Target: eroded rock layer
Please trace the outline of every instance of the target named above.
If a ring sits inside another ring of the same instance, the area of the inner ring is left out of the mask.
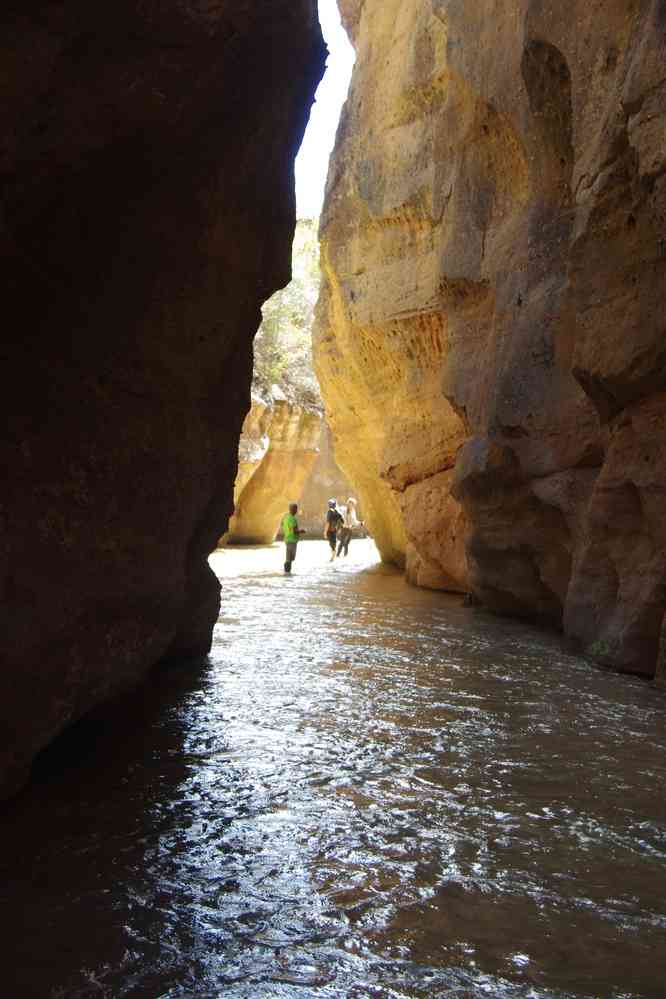
[[[219,588],[206,563],[231,511],[240,427],[249,406],[252,339],[264,300],[287,279],[294,222],[293,163],[324,57],[314,0],[235,0],[93,4],[79,0],[26,5],[9,1],[0,14],[3,95],[1,120],[3,342],[2,349],[2,462],[4,477],[0,514],[3,661],[0,695],[0,789],[8,792],[24,780],[32,755],[68,723],[142,675],[159,659],[206,652],[219,603]]]
[[[333,448],[332,436],[328,425],[322,420],[322,429],[319,440],[317,457],[310,473],[303,485],[299,501],[299,525],[306,530],[308,538],[320,539],[323,535],[329,498],[336,498],[339,506],[344,506],[348,498],[355,495],[355,490],[336,463]],[[362,518],[362,511],[357,509],[358,518]]]
[[[340,0],[357,52],[357,65],[337,138],[321,228],[325,282],[319,308],[317,367],[341,465],[356,482],[383,556],[406,565],[415,582],[471,590],[494,610],[555,622],[601,662],[650,675],[655,672],[666,607],[666,14],[662,0],[576,0],[566,6],[531,0],[497,0],[475,5],[458,0]]]
[[[234,511],[229,521],[229,528],[220,541],[220,547],[236,544],[267,544],[275,539],[283,516],[292,501],[299,504],[299,526],[306,530],[308,537],[321,537],[329,498],[336,495],[343,504],[353,489],[335,462],[330,431],[318,408],[280,398],[266,400],[253,395],[251,408],[243,424],[240,440],[238,470],[234,490]]]
[[[267,544],[274,540],[282,518],[290,502],[298,502],[305,483],[310,475],[319,455],[319,446],[324,424],[320,410],[283,399],[268,401],[255,397],[242,429],[239,450],[239,468],[234,491],[234,511],[229,523],[229,528],[221,544]]]

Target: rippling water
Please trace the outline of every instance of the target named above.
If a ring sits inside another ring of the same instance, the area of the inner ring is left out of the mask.
[[[289,580],[269,568],[281,555],[227,551],[213,558],[224,579],[223,609],[210,659],[203,671],[162,674],[159,693],[144,691],[118,716],[87,727],[87,758],[61,773],[54,765],[2,817],[3,998],[148,997],[469,997],[664,997],[666,993],[666,697],[640,681],[599,672],[567,652],[556,637],[461,607],[457,599],[413,590],[387,571],[359,572],[370,546],[357,541],[352,564],[318,565],[323,545],[301,546],[300,573]]]

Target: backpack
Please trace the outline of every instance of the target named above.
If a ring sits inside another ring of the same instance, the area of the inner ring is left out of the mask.
[[[344,522],[344,518],[336,508],[333,508],[327,511],[326,526],[326,536],[332,532],[336,532]],[[333,517],[329,518],[327,513],[332,513]]]

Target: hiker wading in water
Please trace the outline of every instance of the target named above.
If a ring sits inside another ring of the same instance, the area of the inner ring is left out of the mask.
[[[347,504],[344,512],[343,523],[338,532],[339,543],[337,551],[337,558],[344,552],[345,557],[348,554],[349,546],[354,527],[362,526],[363,522],[358,520],[356,513],[356,501],[352,496],[347,500]]]
[[[335,498],[331,498],[328,503],[328,507],[324,531],[324,537],[328,542],[331,549],[331,563],[336,557],[337,532],[343,522],[343,517],[337,509],[337,502]]]
[[[282,528],[286,549],[284,568],[285,574],[290,574],[292,564],[296,557],[297,550],[297,546],[300,536],[306,533],[305,529],[299,529],[297,518],[298,506],[295,502],[289,505],[289,511],[284,516],[282,522]]]

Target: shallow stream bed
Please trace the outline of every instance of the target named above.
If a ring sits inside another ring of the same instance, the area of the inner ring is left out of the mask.
[[[396,574],[374,567],[372,543],[355,541],[348,560],[329,566],[324,543],[303,544],[291,579],[280,574],[281,549],[225,550],[211,560],[223,580],[223,608],[210,658],[202,669],[162,672],[119,713],[79,730],[72,755],[85,757],[66,767],[48,757],[34,785],[2,812],[0,873],[4,987],[6,999],[309,997],[535,997],[664,998],[666,988],[666,695],[639,680],[600,672],[567,651],[558,637],[463,607],[459,599],[412,589]]]

